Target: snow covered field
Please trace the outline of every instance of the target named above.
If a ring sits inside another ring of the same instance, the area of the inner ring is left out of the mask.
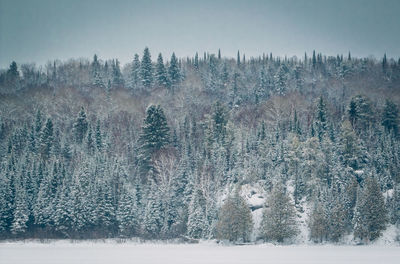
[[[331,245],[313,246],[308,245],[286,246],[261,245],[231,246],[222,246],[211,243],[197,244],[157,244],[147,243],[143,244],[133,243],[94,243],[88,242],[70,243],[66,241],[60,241],[54,243],[44,244],[33,242],[20,242],[0,243],[0,263],[9,264],[29,263],[34,264],[54,264],[63,263],[67,264],[80,263],[89,264],[114,263],[163,264],[220,263],[238,264],[277,263],[360,263],[366,264],[371,263],[399,263],[400,255],[400,247],[391,245],[355,246],[335,246]]]

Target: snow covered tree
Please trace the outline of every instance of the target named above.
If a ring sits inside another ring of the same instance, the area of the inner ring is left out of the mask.
[[[121,72],[119,62],[117,58],[114,62],[113,60],[112,69],[112,85],[114,88],[118,88],[123,87],[124,83],[124,80]]]
[[[162,87],[166,87],[168,84],[168,78],[167,74],[163,61],[162,55],[163,54],[159,53],[156,66],[156,79],[157,85],[161,86]]]
[[[138,233],[138,224],[139,226],[138,217],[138,210],[135,195],[136,194],[125,187],[122,192],[121,197],[119,201],[116,215],[118,223],[118,228],[121,236],[130,236]]]
[[[324,212],[324,208],[320,202],[315,202],[310,217],[308,225],[309,225],[310,233],[310,239],[314,241],[315,242],[320,242],[320,243],[327,239],[329,230],[328,221]]]
[[[208,231],[208,223],[206,217],[206,202],[202,191],[197,187],[193,192],[191,198],[189,206],[189,214],[187,226],[187,233],[189,237],[197,239],[205,237]]]
[[[163,213],[162,202],[158,194],[159,194],[156,185],[154,181],[151,181],[148,195],[147,202],[145,209],[142,225],[145,235],[151,238],[155,238],[158,237],[161,231],[163,223],[163,219],[162,217]]]
[[[387,132],[393,132],[394,135],[398,135],[399,117],[399,112],[398,108],[395,103],[389,100],[386,100],[386,101],[382,116],[382,124]]]
[[[386,228],[387,218],[387,212],[385,207],[384,198],[380,190],[378,183],[374,177],[368,177],[365,181],[363,189],[358,191],[357,196],[357,200],[355,208],[354,223],[354,237],[364,242],[372,241],[376,239],[380,236],[382,231]]]
[[[176,86],[179,82],[181,77],[180,75],[180,71],[177,58],[176,57],[174,52],[171,57],[169,68],[168,67],[169,78],[171,82],[172,87]]]
[[[216,228],[216,237],[219,239],[223,239],[235,242],[238,241],[242,241],[244,242],[249,241],[250,235],[253,228],[253,222],[251,212],[249,207],[244,199],[240,195],[237,189],[232,197],[229,196],[221,207],[218,216],[218,220]]]
[[[281,243],[290,239],[297,235],[298,231],[296,217],[296,213],[294,205],[293,205],[289,196],[281,184],[274,187],[266,203],[266,208],[264,208],[262,220],[261,225],[261,233],[263,238],[267,241],[275,241]]]
[[[48,159],[51,152],[51,150],[53,142],[53,124],[51,119],[49,117],[46,122],[45,126],[41,133],[40,144],[40,153],[43,159],[47,160]]]
[[[322,97],[322,95],[319,99],[317,107],[316,126],[319,140],[322,141],[323,138],[327,130],[327,112],[326,105]]]
[[[146,116],[142,128],[142,132],[140,136],[140,141],[141,145],[140,149],[141,153],[140,161],[142,165],[142,172],[146,173],[150,168],[150,160],[152,155],[157,151],[165,147],[169,144],[170,140],[169,129],[165,115],[163,110],[160,105],[150,105],[146,111]]]
[[[287,67],[283,64],[282,64],[277,71],[274,77],[274,84],[277,94],[282,96],[286,94],[287,86],[286,82],[287,80]]]
[[[358,96],[355,96],[351,99],[348,111],[350,121],[353,127],[356,131],[366,130],[369,128],[373,121],[374,117],[373,113],[372,104],[370,100],[366,97],[361,95],[356,95]]]
[[[134,90],[138,89],[138,87],[141,83],[141,65],[138,54],[135,54],[134,56],[134,60],[133,60],[130,74],[129,83],[130,88]]]
[[[147,46],[144,50],[144,51],[141,63],[140,70],[142,83],[144,87],[148,88],[152,85],[153,81],[153,68],[150,52]]]
[[[75,139],[77,143],[82,143],[84,138],[85,138],[88,128],[88,123],[85,111],[83,107],[81,107],[81,109],[75,122],[73,127],[74,131]]]

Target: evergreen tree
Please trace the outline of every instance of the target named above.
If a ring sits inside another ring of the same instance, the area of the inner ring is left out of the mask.
[[[169,129],[165,115],[163,110],[160,105],[150,105],[146,111],[146,118],[144,119],[144,123],[142,127],[142,132],[141,136],[142,148],[143,148],[151,152],[151,153],[160,149],[164,147],[169,144],[170,140]]]
[[[193,65],[195,70],[198,71],[199,69],[199,61],[198,54],[197,51],[194,58],[194,62]]]
[[[86,135],[88,128],[88,122],[87,120],[85,111],[83,107],[81,107],[81,109],[76,120],[74,124],[74,129],[75,139],[77,143],[82,143],[82,142]]]
[[[48,118],[46,122],[45,126],[41,134],[40,145],[40,151],[42,158],[46,160],[48,159],[50,155],[53,142],[53,124],[50,118]]]
[[[322,207],[321,203],[317,202],[314,205],[312,212],[310,216],[309,226],[310,232],[310,237],[314,242],[318,242],[320,243],[327,239],[329,230],[328,221],[324,212],[324,208]]]
[[[366,97],[361,95],[357,95],[351,99],[350,105],[348,111],[350,121],[353,127],[356,131],[366,130],[369,128],[372,123],[374,118],[371,101]]]
[[[364,188],[357,193],[357,200],[355,208],[354,223],[354,237],[364,242],[372,241],[376,239],[380,236],[382,231],[386,228],[387,218],[387,214],[384,201],[384,198],[380,190],[378,183],[374,177],[368,177],[365,182]]]
[[[15,234],[20,234],[26,232],[27,228],[27,223],[29,219],[29,214],[28,207],[26,201],[26,193],[21,183],[21,179],[20,179],[17,184],[16,191],[15,203],[15,207],[13,221],[11,228],[12,233]]]
[[[130,75],[129,84],[130,88],[134,89],[134,90],[138,88],[138,87],[141,83],[141,65],[138,54],[135,54],[134,57],[134,61],[133,59]]]
[[[218,100],[214,106],[214,112],[212,118],[213,120],[214,136],[217,141],[222,143],[225,138],[226,134],[226,128],[228,120],[227,113],[227,111],[223,105],[222,105]]]
[[[265,240],[270,241],[275,241],[280,243],[292,238],[298,233],[298,230],[296,220],[296,213],[294,205],[292,203],[290,198],[284,189],[282,185],[279,185],[274,187],[267,201],[266,206],[267,206],[264,210],[261,225],[261,230],[262,236]]]
[[[224,239],[235,242],[238,241],[243,241],[245,242],[249,240],[251,232],[253,228],[253,224],[251,212],[246,202],[239,194],[239,190],[236,190],[233,197],[228,197],[220,209],[219,214],[218,220],[216,228],[217,238]]]
[[[91,67],[92,67],[92,71],[93,85],[103,88],[104,86],[104,85],[100,71],[101,70],[97,55],[95,54],[93,58],[93,61]]]
[[[144,50],[144,51],[140,68],[141,77],[142,83],[144,86],[144,87],[148,88],[152,85],[153,81],[153,69],[150,52],[148,48],[146,47]]]
[[[156,76],[157,85],[158,85],[162,87],[166,87],[168,84],[168,79],[165,67],[163,61],[162,55],[163,54],[159,53],[157,61],[156,70]]]
[[[169,68],[168,67],[169,78],[171,82],[172,87],[176,86],[180,81],[180,72],[177,58],[176,57],[174,52],[171,57]]]
[[[316,124],[318,136],[319,140],[322,141],[322,139],[324,136],[327,130],[327,114],[326,105],[322,97],[322,95],[319,99],[317,109]]]
[[[120,68],[118,59],[116,59],[115,62],[113,60],[112,69],[112,83],[113,87],[119,88],[123,86],[124,85],[124,81]]]
[[[191,198],[189,206],[189,214],[187,226],[187,233],[189,237],[197,239],[205,237],[208,231],[208,226],[206,216],[206,202],[203,193],[200,189],[196,188],[193,192]]]
[[[388,66],[386,53],[385,53],[382,60],[382,69],[384,73],[386,73]]]
[[[128,189],[124,188],[121,195],[121,199],[119,200],[117,214],[117,218],[119,231],[122,236],[130,236],[137,233],[138,225],[138,219],[137,214],[138,216],[137,206],[135,198],[135,194]]]
[[[103,142],[101,130],[100,124],[100,120],[97,121],[97,122],[95,134],[95,141],[97,150],[100,151],[103,149]]]
[[[398,135],[399,117],[399,111],[396,105],[392,101],[388,100],[386,100],[386,101],[382,116],[382,124],[387,132],[393,132],[394,135]]]
[[[148,237],[153,238],[160,234],[163,222],[162,216],[163,210],[160,197],[158,195],[156,184],[151,180],[150,187],[144,217],[142,224],[145,232]]]
[[[282,96],[285,95],[287,87],[286,88],[287,74],[287,68],[285,65],[281,65],[276,73],[274,77],[274,81],[275,89],[278,94]]]

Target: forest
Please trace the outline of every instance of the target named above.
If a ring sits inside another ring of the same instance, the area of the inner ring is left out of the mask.
[[[146,47],[142,53],[134,55],[131,62],[121,66],[118,59],[82,58],[63,61],[55,60],[41,66],[11,62],[9,68],[0,70],[0,239],[55,238],[87,239],[102,238],[182,239],[188,241],[213,239],[242,243],[261,241],[280,243],[298,243],[298,236],[305,230],[308,240],[317,243],[343,243],[348,236],[359,243],[369,243],[377,240],[388,227],[394,227],[400,236],[400,146],[399,115],[400,93],[400,59],[388,58],[385,53],[382,58],[357,58],[350,54],[330,56],[315,52],[300,57],[281,57],[268,54],[248,58],[238,50],[236,58],[225,57],[219,52],[179,58],[174,53],[166,58],[160,53],[154,58]],[[253,204],[255,196],[263,203]]]

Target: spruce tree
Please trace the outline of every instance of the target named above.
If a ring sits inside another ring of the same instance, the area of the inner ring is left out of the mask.
[[[150,52],[147,46],[144,50],[144,51],[141,63],[140,70],[142,83],[144,87],[148,88],[152,85],[153,81],[153,69]]]
[[[121,199],[119,200],[118,207],[116,215],[118,223],[119,232],[121,236],[128,237],[132,235],[137,233],[138,229],[138,225],[139,223],[137,217],[138,213],[136,200],[135,198],[135,194],[125,187],[122,190]]]
[[[317,129],[318,137],[321,142],[327,130],[327,112],[326,105],[322,97],[322,95],[319,99],[317,107],[316,125]]]
[[[148,172],[152,169],[151,159],[153,154],[166,147],[170,142],[169,128],[167,122],[164,112],[160,105],[150,105],[146,111],[146,115],[140,136],[139,140],[141,145],[140,146],[138,159],[140,170],[142,177]]]
[[[281,184],[274,187],[267,201],[266,206],[267,206],[264,210],[261,225],[261,229],[262,237],[267,241],[275,241],[281,243],[296,236],[298,232],[296,217],[296,213],[294,205],[293,205],[289,196],[286,192]]]
[[[40,144],[40,151],[42,158],[46,160],[48,159],[50,155],[54,137],[53,134],[53,124],[51,119],[49,117],[46,122],[45,126],[41,133]]]
[[[141,83],[141,65],[138,54],[135,54],[134,56],[134,60],[133,60],[131,69],[129,85],[133,90],[137,89],[138,87]]]
[[[73,130],[74,128],[75,139],[77,143],[81,144],[86,135],[88,128],[88,123],[85,111],[83,107],[81,107],[81,109],[75,122],[74,125]]]
[[[357,200],[355,208],[354,223],[354,237],[362,241],[367,243],[376,239],[380,236],[382,231],[386,228],[387,218],[387,212],[385,207],[384,198],[380,190],[378,183],[374,177],[368,177],[365,181],[363,189],[358,191]]]
[[[197,187],[193,192],[191,198],[189,206],[189,214],[187,226],[187,233],[189,237],[197,239],[204,238],[208,231],[208,226],[206,216],[206,202],[202,191]]]
[[[174,52],[171,57],[170,64],[168,69],[169,77],[171,84],[173,88],[180,82],[180,71],[177,58],[176,57]]]
[[[399,119],[399,112],[398,108],[395,103],[394,103],[390,100],[386,100],[386,101],[382,116],[382,124],[385,128],[386,131],[390,133],[391,131],[396,136],[398,135]]]
[[[117,58],[114,63],[114,61],[113,60],[112,69],[112,84],[114,88],[119,88],[123,86],[124,84],[124,80],[121,72],[119,62]]]
[[[309,225],[310,235],[311,240],[315,242],[319,242],[320,243],[326,240],[328,236],[328,229],[329,231],[328,221],[324,212],[324,209],[321,203],[319,201],[314,203],[313,209],[312,209],[308,225]]]
[[[155,151],[159,150],[169,144],[170,140],[169,129],[167,122],[166,117],[163,110],[160,105],[150,105],[146,111],[146,118],[144,119],[144,123],[142,127],[142,131],[140,139],[142,144],[142,148],[151,152],[151,153]]]
[[[277,71],[274,77],[274,81],[275,89],[278,94],[282,96],[286,94],[287,86],[286,88],[287,74],[287,68],[285,65],[281,65]]]
[[[163,54],[159,53],[157,61],[156,70],[156,80],[158,86],[165,87],[168,85],[168,79],[165,67],[163,61],[162,55]]]
[[[244,242],[249,241],[250,235],[253,228],[253,222],[252,218],[251,211],[245,200],[241,197],[237,189],[232,197],[229,196],[220,209],[218,216],[218,220],[216,228],[217,238],[231,241],[235,242],[238,241],[242,241]]]

